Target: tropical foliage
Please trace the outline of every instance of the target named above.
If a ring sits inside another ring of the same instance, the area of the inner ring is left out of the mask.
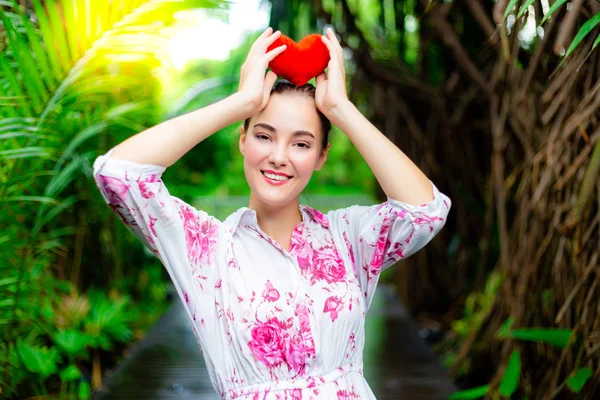
[[[145,256],[124,228],[116,224],[110,210],[97,195],[91,176],[91,161],[111,145],[156,122],[162,114],[158,98],[161,83],[152,75],[166,66],[160,56],[166,39],[160,30],[172,21],[176,11],[199,7],[221,7],[223,2],[217,0],[92,2],[75,0],[34,0],[23,7],[15,1],[0,1],[0,70],[0,201],[2,205],[0,239],[0,394],[5,399],[51,394],[90,396],[92,388],[101,385],[103,363],[113,366],[126,342],[137,339],[165,308],[167,288],[162,270]]]

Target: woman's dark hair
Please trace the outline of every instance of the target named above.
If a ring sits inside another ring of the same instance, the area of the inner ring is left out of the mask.
[[[302,86],[295,85],[285,80],[281,80],[276,82],[271,90],[271,95],[278,93],[295,93],[307,95],[314,99],[316,88],[312,84],[308,83]],[[321,111],[317,109],[318,114],[321,124],[323,138],[322,139],[322,149],[325,149],[329,141],[329,133],[331,129],[331,123]],[[243,130],[247,132],[251,118],[249,118],[244,121]]]

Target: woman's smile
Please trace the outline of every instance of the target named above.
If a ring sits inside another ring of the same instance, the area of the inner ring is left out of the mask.
[[[292,176],[283,173],[270,170],[261,170],[261,172],[265,178],[266,181],[270,184],[275,186],[279,186],[284,184],[291,179],[292,179]]]
[[[290,175],[268,169],[265,169],[260,171],[266,178],[270,180],[281,181],[287,181],[293,177]]]

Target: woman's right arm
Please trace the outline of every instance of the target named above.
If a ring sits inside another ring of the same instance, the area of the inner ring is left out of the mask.
[[[240,84],[236,93],[218,102],[192,112],[176,117],[145,130],[127,139],[113,148],[112,156],[118,159],[126,160],[143,164],[150,164],[168,167],[172,165],[196,145],[219,130],[234,123],[252,116],[266,106],[269,98],[270,91],[277,77],[273,72],[265,73],[269,62],[286,49],[283,45],[266,53],[266,49],[281,35],[279,31],[272,33],[272,29],[268,28],[254,43],[240,72]]]
[[[131,137],[114,147],[112,154],[114,158],[145,164],[159,165],[168,168],[199,143],[221,129],[245,118],[252,106],[244,99],[240,93],[236,93],[216,103],[166,121],[143,131]]]
[[[268,29],[256,40],[240,73],[240,85],[236,94],[209,106],[167,121],[141,132],[110,149],[107,153],[97,157],[93,166],[94,179],[106,203],[133,234],[163,262],[183,298],[186,291],[192,290],[189,275],[199,274],[203,266],[209,265],[214,257],[220,222],[203,211],[199,211],[182,200],[171,195],[162,180],[162,173],[194,146],[218,130],[235,122],[253,115],[264,107],[268,100],[271,88],[277,77],[272,71],[265,75],[268,62],[284,49],[279,48],[266,53],[266,48],[280,35]]]

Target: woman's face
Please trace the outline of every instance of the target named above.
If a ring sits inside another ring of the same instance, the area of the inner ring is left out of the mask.
[[[321,126],[314,99],[305,95],[290,93],[276,93],[271,96],[267,105],[261,112],[251,118],[247,131],[243,131],[240,137],[240,150],[244,157],[244,170],[247,181],[255,199],[273,206],[282,206],[296,200],[311,178],[313,171],[320,169],[326,160],[328,148],[322,150],[322,137]]]

